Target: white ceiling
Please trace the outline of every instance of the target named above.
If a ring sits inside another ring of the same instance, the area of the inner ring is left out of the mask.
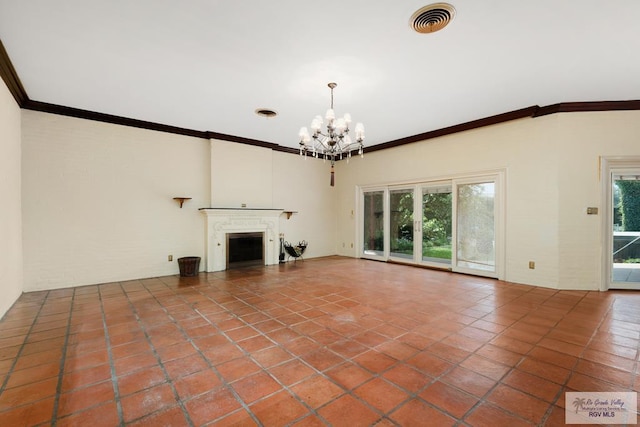
[[[534,105],[544,106],[558,103],[640,99],[640,0],[450,0],[457,13],[449,26],[434,34],[418,34],[408,27],[411,14],[434,1],[350,0],[283,0],[275,1],[253,0],[0,0],[0,37],[31,101],[32,100],[202,131],[213,131],[297,148],[299,128],[329,107],[330,93],[326,83],[336,81],[335,108],[338,115],[348,112],[365,126],[369,146]],[[253,113],[258,108],[275,109],[280,115],[269,120]]]

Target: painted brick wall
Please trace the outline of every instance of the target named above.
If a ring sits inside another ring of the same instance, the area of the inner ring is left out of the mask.
[[[210,166],[209,141],[199,139],[30,111],[22,111],[23,170],[24,278],[26,291],[59,288],[173,274],[178,272],[177,258],[184,256],[204,256],[204,219],[197,209],[210,204]],[[173,198],[178,196],[193,197],[181,209]],[[168,262],[168,255],[173,255],[173,262]]]
[[[356,208],[355,189],[359,186],[451,178],[461,174],[480,173],[485,170],[500,169],[506,172],[505,222],[506,226],[505,263],[504,280],[552,288],[599,290],[602,280],[602,235],[602,212],[605,205],[601,198],[602,185],[600,179],[599,156],[640,156],[640,111],[611,112],[566,113],[516,121],[416,143],[366,155],[364,160],[338,165],[337,172],[341,178],[338,199],[338,236],[356,236],[356,223],[350,213]],[[601,215],[586,215],[587,206],[601,207]],[[347,247],[338,249],[341,254],[355,256],[355,251]],[[536,262],[535,270],[527,268],[529,260]]]
[[[0,319],[22,293],[23,284],[22,265],[22,240],[21,195],[20,110],[3,81],[0,81],[0,255],[0,309]]]

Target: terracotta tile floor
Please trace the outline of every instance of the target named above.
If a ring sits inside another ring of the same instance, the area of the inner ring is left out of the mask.
[[[640,391],[640,292],[603,292],[561,291],[511,284],[482,278],[347,258],[332,257],[269,267],[257,267],[185,278],[174,276],[24,294],[0,322],[0,426],[37,425],[151,425],[183,425],[408,426],[425,425],[491,426],[564,425],[564,392],[569,391]]]

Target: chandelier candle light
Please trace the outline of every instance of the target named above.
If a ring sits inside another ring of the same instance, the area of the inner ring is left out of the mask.
[[[355,141],[353,141],[349,135],[349,127],[352,121],[350,114],[346,114],[342,117],[336,119],[333,103],[333,91],[337,84],[332,82],[327,84],[331,91],[331,106],[327,111],[325,116],[326,122],[326,132],[322,132],[323,118],[319,115],[312,120],[310,127],[313,134],[311,135],[306,127],[302,127],[299,132],[300,142],[300,154],[306,157],[308,153],[316,158],[319,156],[325,160],[329,159],[331,162],[331,174],[330,185],[334,187],[334,165],[336,160],[340,160],[345,156],[348,161],[351,156],[353,151],[357,150],[359,155],[363,158],[364,127],[362,123],[357,123],[354,130]]]

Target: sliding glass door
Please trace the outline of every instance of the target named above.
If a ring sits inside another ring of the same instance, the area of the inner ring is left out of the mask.
[[[385,251],[384,247],[385,239],[385,217],[384,213],[385,209],[385,190],[364,191],[363,198],[363,240],[362,244],[363,256],[371,258],[380,258],[384,256]]]
[[[458,271],[467,272],[480,272],[494,273],[496,269],[495,245],[496,219],[495,192],[495,182],[456,183],[456,266]]]
[[[422,213],[421,230],[422,234],[421,243],[421,263],[428,265],[441,266],[450,266],[452,258],[452,187],[451,183],[442,183],[426,186],[421,188],[422,198],[422,204],[421,209]]]
[[[362,217],[360,251],[360,257],[424,265],[497,278],[500,274],[497,254],[500,249],[502,223],[500,213],[501,200],[499,190],[500,174],[487,176],[470,177],[433,182],[425,182],[401,186],[391,186],[362,191],[361,202]]]
[[[408,189],[393,189],[389,191],[389,195],[390,201],[389,205],[390,229],[390,249],[389,256],[392,258],[397,258],[401,260],[414,260],[414,188]]]

